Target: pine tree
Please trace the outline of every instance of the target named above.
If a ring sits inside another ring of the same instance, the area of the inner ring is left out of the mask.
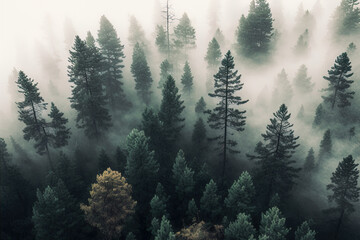
[[[189,202],[188,205],[186,213],[187,222],[190,223],[196,222],[198,220],[199,210],[193,197]]]
[[[321,125],[322,122],[325,114],[325,111],[322,105],[323,104],[319,104],[317,108],[316,107],[315,117],[313,123],[313,127],[315,127]]]
[[[150,211],[152,219],[156,218],[160,220],[162,216],[168,216],[168,214],[166,208],[166,204],[163,200],[163,199],[159,197],[159,196],[155,194],[153,198],[151,199],[150,204]]]
[[[338,239],[340,229],[345,217],[351,214],[355,209],[353,203],[359,202],[360,188],[356,185],[358,185],[359,173],[358,166],[352,156],[353,155],[349,155],[341,161],[336,169],[332,174],[331,180],[331,184],[327,185],[327,189],[332,191],[332,194],[328,196],[329,202],[335,202],[337,206],[329,209],[328,208],[328,212],[336,213],[340,215],[339,216],[337,222],[336,230],[335,235],[335,239]]]
[[[173,70],[173,65],[166,59],[161,63],[160,68],[160,80],[158,84],[158,88],[161,89],[162,89],[167,79],[171,74]]]
[[[205,109],[206,111],[206,103],[203,97],[201,97],[198,102],[197,102],[195,107],[195,111],[197,114],[201,114],[204,113]]]
[[[93,36],[90,31],[87,32],[86,43],[88,47],[92,48],[96,47],[95,43],[96,44],[95,38]]]
[[[77,35],[75,41],[73,48],[70,52],[70,54],[68,70],[69,82],[74,84],[72,90],[72,96],[70,99],[72,109],[73,107],[77,112],[76,121],[79,128],[85,128],[85,134],[89,137],[97,137],[102,135],[111,125],[111,117],[105,107],[106,103],[106,99],[103,94],[100,75],[101,69],[101,61],[102,57],[96,48],[89,48]]]
[[[303,168],[304,172],[307,173],[312,172],[310,171],[314,170],[315,166],[315,159],[314,152],[313,148],[309,148],[311,149],[308,152],[308,154],[305,160],[305,162]]]
[[[293,85],[296,91],[300,94],[307,94],[312,92],[314,85],[315,84],[311,82],[311,77],[308,77],[307,72],[307,68],[304,64],[302,65],[301,65],[297,72],[297,73],[293,81]]]
[[[212,180],[210,180],[210,181],[205,187],[205,189],[202,196],[200,200],[200,207],[202,218],[207,222],[215,223],[219,222],[220,218],[221,208],[220,199],[222,198],[219,196],[217,187],[216,183]]]
[[[266,213],[262,213],[259,232],[260,236],[267,236],[272,240],[286,240],[286,235],[288,234],[289,230],[290,229],[286,228],[285,223],[286,219],[281,216],[282,215],[278,208],[274,207],[269,209]]]
[[[173,230],[169,220],[164,216],[163,216],[161,220],[160,226],[155,237],[155,240],[175,240],[175,235],[173,232]]]
[[[358,32],[360,27],[360,10],[358,6],[356,6],[360,4],[358,0],[342,0],[339,7],[337,8],[335,16],[335,32],[339,35],[348,35],[353,34]]]
[[[185,57],[187,57],[187,50],[196,47],[196,42],[195,44],[196,39],[195,30],[191,25],[190,19],[186,13],[185,12],[181,18],[180,17],[179,24],[174,28],[174,32],[175,38],[174,43],[177,49],[185,51],[184,52]]]
[[[271,11],[269,5],[266,0],[253,0],[250,4],[250,8],[247,18],[243,15],[240,20],[237,30],[236,34],[239,53],[244,55],[248,57],[254,57],[259,54],[269,54],[271,40],[273,33],[273,21]]]
[[[156,28],[156,40],[155,42],[158,48],[159,52],[164,54],[167,53],[168,47],[167,43],[167,39],[166,32],[163,26],[159,25],[157,25]]]
[[[216,38],[214,38],[208,43],[207,53],[205,57],[205,59],[207,62],[207,64],[208,68],[212,69],[220,65],[221,57],[222,54],[221,53],[220,46]]]
[[[53,139],[53,143],[52,145],[56,148],[62,147],[67,145],[68,144],[68,140],[70,137],[70,128],[67,128],[66,125],[68,121],[68,119],[64,117],[63,118],[64,113],[60,112],[58,108],[53,104],[55,103],[51,103],[51,110],[49,115],[47,115],[51,118],[51,122],[49,124],[53,131],[52,135],[51,133],[51,138]]]
[[[326,130],[323,136],[323,138],[321,142],[320,143],[319,157],[319,161],[320,163],[324,161],[325,159],[330,157],[332,153],[332,145],[331,132],[329,128],[328,130]]]
[[[24,94],[24,101],[20,102],[17,102],[19,117],[19,121],[23,121],[26,126],[23,130],[24,135],[24,139],[28,141],[32,139],[36,142],[34,146],[36,149],[38,154],[42,155],[46,153],[48,158],[49,164],[52,170],[53,166],[50,154],[49,149],[52,139],[49,133],[48,124],[41,116],[42,111],[46,110],[46,104],[41,96],[38,87],[37,88],[38,83],[34,83],[34,80],[25,75],[23,71],[19,71],[18,79],[17,83],[19,88],[20,93]]]
[[[228,227],[225,230],[225,240],[248,240],[255,235],[256,231],[251,222],[251,220],[250,216],[243,213],[239,213],[235,221],[230,223]]]
[[[147,38],[146,40],[145,34],[143,29],[136,18],[134,17],[136,16],[131,16],[130,19],[129,33],[128,38],[130,45],[130,46],[134,47],[138,42],[140,46],[144,51],[147,51],[148,43]]]
[[[126,162],[127,162],[126,158],[126,154],[125,154],[123,149],[118,146],[116,149],[115,156],[115,164],[117,169],[116,170],[120,172],[124,172],[125,170]]]
[[[233,71],[234,67],[234,60],[229,50],[223,59],[218,72],[214,77],[215,82],[214,85],[214,93],[209,93],[209,97],[220,98],[216,108],[206,111],[209,115],[208,120],[209,126],[213,129],[223,131],[217,136],[211,139],[217,141],[219,147],[216,149],[222,151],[222,171],[221,175],[224,179],[227,157],[227,152],[232,153],[237,153],[239,152],[233,149],[238,143],[234,140],[230,139],[230,135],[234,135],[228,130],[233,130],[237,132],[240,132],[244,130],[245,120],[245,115],[246,111],[240,111],[234,107],[247,103],[249,100],[242,101],[242,97],[238,96],[238,92],[242,89],[243,85],[240,81],[241,75],[239,75],[237,70]]]
[[[246,171],[239,176],[238,180],[234,181],[234,182],[228,191],[228,196],[225,198],[224,203],[228,210],[228,216],[229,220],[233,220],[240,213],[251,213],[254,209],[253,203],[255,199],[255,188],[251,177],[249,173]]]
[[[219,45],[224,45],[225,43],[225,38],[223,32],[219,29],[221,28],[217,28],[214,35],[214,38],[218,41]]]
[[[196,122],[194,126],[194,129],[192,135],[193,152],[195,157],[198,159],[196,160],[200,160],[204,152],[204,151],[207,147],[207,141],[206,128],[203,120],[201,119],[203,118],[199,118]],[[194,167],[195,170],[198,170],[201,166],[200,161],[199,163],[195,162],[193,167]]]
[[[181,82],[183,86],[183,90],[182,88],[183,93],[188,95],[189,96],[192,91],[193,85],[193,77],[190,66],[188,61],[186,61],[183,70],[184,72],[181,78]]]
[[[296,143],[299,137],[295,137],[292,129],[293,125],[289,121],[291,115],[288,111],[286,106],[282,104],[277,112],[273,114],[274,118],[270,119],[270,123],[266,128],[266,133],[262,135],[264,142],[259,142],[254,150],[257,155],[247,155],[252,159],[256,159],[259,166],[256,176],[261,183],[260,186],[265,189],[259,189],[260,193],[265,194],[265,205],[268,206],[272,196],[277,193],[281,196],[287,195],[295,183],[295,180],[300,169],[293,166],[296,161],[292,159],[296,148],[300,145]]]
[[[132,198],[132,187],[121,174],[108,168],[101,174],[97,175],[96,183],[92,184],[92,189],[90,192],[90,198],[88,199],[89,205],[80,204],[80,208],[85,212],[85,218],[89,223],[91,225],[96,227],[106,236],[110,239],[121,235],[126,219],[133,214],[136,203]]]
[[[100,174],[104,172],[107,169],[112,167],[111,161],[106,152],[104,149],[101,149],[98,159],[98,173]]]
[[[140,45],[139,43],[136,43],[134,47],[132,58],[133,60],[131,67],[131,71],[135,80],[136,86],[135,84],[135,89],[136,89],[139,96],[143,101],[146,105],[148,105],[150,101],[151,91],[150,92],[151,85],[153,81],[151,77],[151,73],[146,58],[144,51]]]
[[[147,137],[149,137],[149,148],[153,150],[155,150],[156,154],[159,154],[158,150],[161,150],[163,138],[162,137],[162,130],[160,121],[157,113],[156,113],[150,108],[146,108],[142,114],[142,127],[141,127]]]
[[[294,50],[295,54],[299,55],[303,55],[307,53],[309,49],[309,31],[307,28],[299,37],[297,41],[297,43]]]
[[[275,105],[279,105],[286,102],[290,102],[293,95],[293,91],[290,83],[288,79],[288,76],[284,68],[282,70],[277,76],[275,83],[275,88],[273,94],[273,101]]]
[[[324,102],[330,104],[332,109],[336,106],[342,108],[352,105],[349,100],[353,99],[354,91],[350,91],[350,86],[354,81],[348,79],[354,74],[350,72],[352,68],[350,60],[348,57],[346,52],[345,52],[338,56],[333,67],[331,67],[331,70],[328,70],[328,76],[323,77],[325,80],[329,81],[328,88],[322,90],[325,92],[328,92],[328,94],[323,96]]]
[[[124,47],[121,43],[118,37],[115,29],[108,19],[103,15],[100,20],[100,28],[98,32],[98,38],[97,40],[99,44],[102,57],[103,71],[102,79],[103,85],[105,89],[105,96],[107,100],[110,107],[114,110],[125,110],[129,108],[130,104],[127,100],[122,88],[123,82],[121,81],[123,77],[122,74],[122,68],[124,68],[123,61],[125,57],[123,51]]]
[[[304,221],[297,229],[295,232],[295,240],[315,240],[315,238],[316,232],[310,228],[309,223],[306,221]]]

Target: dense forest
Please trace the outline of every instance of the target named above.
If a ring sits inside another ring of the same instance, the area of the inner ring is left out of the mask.
[[[18,51],[19,59],[6,74],[6,95],[0,97],[3,103],[0,113],[0,171],[1,239],[76,240],[87,239],[224,240],[299,240],[360,239],[360,189],[359,178],[360,146],[360,53],[360,0],[296,1],[296,14],[289,14],[284,0],[250,0],[239,3],[217,0],[205,1],[198,17],[181,10],[193,8],[189,1],[154,0],[154,19],[128,14],[126,23],[121,23],[114,14],[107,15],[105,9],[126,8],[126,1],[97,3],[101,15],[86,14],[86,6],[76,10],[77,17],[86,16],[81,28],[91,29],[84,31],[76,28],[72,18],[62,19],[63,27],[59,29],[48,14],[42,28],[46,38],[33,46],[36,54],[32,56],[21,46]],[[146,11],[147,1],[133,0]],[[25,44],[30,37],[16,41]]]

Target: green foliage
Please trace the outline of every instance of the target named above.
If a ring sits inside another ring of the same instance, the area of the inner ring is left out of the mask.
[[[131,232],[127,234],[126,239],[127,240],[136,240],[136,239],[135,235]]]
[[[201,97],[198,102],[197,102],[195,107],[195,111],[197,114],[201,114],[204,113],[205,109],[206,111],[206,103],[203,97]]]
[[[154,150],[158,150],[161,146],[163,140],[162,135],[162,126],[159,119],[158,114],[154,112],[152,108],[146,108],[142,114],[142,129],[147,137],[149,137],[149,148]],[[160,152],[155,152],[158,153]]]
[[[56,148],[62,147],[67,145],[68,144],[68,140],[70,137],[70,128],[67,128],[66,125],[68,123],[68,119],[64,117],[64,113],[60,112],[58,108],[56,107],[54,103],[51,103],[51,110],[49,116],[51,119],[51,123],[50,121],[49,125],[52,129],[52,133],[50,134],[49,134],[53,140],[53,141],[52,145]]]
[[[220,221],[221,207],[220,201],[221,197],[219,196],[217,187],[216,183],[212,180],[210,180],[210,181],[205,187],[205,189],[202,196],[200,200],[200,204],[201,216],[206,222],[216,223]]]
[[[307,28],[299,37],[297,41],[297,43],[294,50],[295,54],[299,55],[303,55],[307,53],[309,49],[309,31]]]
[[[175,190],[178,197],[179,202],[186,202],[185,199],[192,193],[194,186],[194,181],[193,177],[194,175],[194,171],[189,168],[185,160],[185,156],[183,151],[181,150],[180,149],[176,157],[175,162],[172,169],[173,177],[173,181],[175,186]]]
[[[186,13],[184,13],[182,17],[180,19],[178,24],[174,29],[175,40],[174,41],[175,47],[180,50],[184,50],[186,55],[187,48],[188,49],[196,47],[196,45],[195,40],[196,42],[195,30],[191,25],[190,19],[188,17]]]
[[[106,152],[104,149],[101,149],[100,154],[98,158],[98,173],[102,173],[103,172],[108,168],[112,167],[111,161]]]
[[[216,38],[214,38],[209,42],[205,58],[206,62],[207,60],[208,68],[213,68],[217,67],[220,63],[221,59],[221,53],[220,46]]]
[[[314,170],[315,166],[315,159],[314,152],[313,148],[309,148],[311,149],[308,152],[308,154],[305,160],[305,162],[303,168],[304,172],[307,173],[312,172],[310,171]]]
[[[260,227],[259,232],[260,236],[268,236],[269,239],[274,240],[286,240],[286,235],[288,234],[289,230],[290,229],[286,228],[285,223],[286,219],[281,216],[281,213],[277,207],[273,207],[268,210],[265,214],[263,213],[261,217]]]
[[[199,216],[199,210],[194,199],[191,199],[188,204],[188,207],[186,212],[186,216],[187,220],[189,223],[196,222],[198,220]]]
[[[95,43],[96,44],[95,38],[93,36],[90,31],[87,32],[86,43],[88,47],[92,48],[96,47]]]
[[[125,168],[127,160],[126,157],[126,153],[125,155],[123,148],[122,150],[119,146],[116,148],[115,159],[115,163],[116,167],[115,171],[116,170],[123,173],[124,171],[125,173]]]
[[[287,72],[286,74],[285,69],[281,69],[283,70],[278,74],[275,82],[275,86],[276,86],[273,93],[273,101],[275,105],[279,105],[286,102],[290,102],[293,96],[293,91],[290,82],[289,83]]]
[[[172,227],[169,220],[164,216],[163,216],[161,221],[160,226],[156,234],[155,239],[156,240],[175,240],[175,235],[173,232]]]
[[[143,102],[147,105],[148,105],[150,101],[151,91],[150,92],[151,85],[153,81],[151,77],[151,73],[146,58],[143,48],[141,47],[139,43],[136,43],[133,50],[131,69],[131,71],[135,80],[135,88],[140,98],[142,98]]]
[[[160,80],[158,84],[158,88],[161,89],[162,89],[169,75],[172,73],[173,69],[173,65],[166,59],[161,63],[160,68],[161,72],[160,73]]]
[[[331,157],[332,151],[332,145],[331,132],[329,128],[328,130],[326,130],[323,136],[323,138],[321,142],[320,143],[319,158],[319,162],[321,162],[325,160],[330,157]]]
[[[308,77],[307,72],[307,68],[304,64],[302,65],[301,65],[297,72],[297,73],[293,81],[294,90],[300,94],[306,94],[311,93],[315,84],[311,82],[311,77]]]
[[[251,220],[250,216],[243,213],[239,213],[235,221],[230,223],[228,227],[225,230],[225,240],[247,240],[254,236],[256,232],[256,231],[251,222]]]
[[[193,84],[193,76],[191,72],[191,67],[190,69],[189,63],[190,62],[186,61],[183,70],[183,74],[181,78],[181,82],[183,86],[183,90],[182,88],[183,93],[187,94],[188,96],[192,92]]]
[[[207,141],[206,128],[204,122],[200,116],[196,122],[194,126],[194,129],[192,135],[193,152],[195,157],[197,158],[198,162],[194,163],[193,168],[196,170],[200,168],[201,167],[200,163],[202,162],[201,159],[205,149],[207,148]]]
[[[129,42],[132,47],[139,43],[140,47],[146,51],[147,51],[148,43],[147,39],[146,39],[144,31],[137,20],[135,16],[131,16],[130,19],[129,33],[128,38]]]
[[[304,221],[297,229],[295,232],[295,240],[315,240],[316,231],[310,229],[309,223],[306,221]]]
[[[166,53],[168,49],[167,40],[166,32],[163,26],[159,25],[157,25],[156,28],[156,38],[155,42],[158,48],[159,52],[164,54]]]
[[[324,108],[323,108],[322,104],[319,104],[317,108],[316,107],[315,117],[313,123],[313,127],[320,126],[324,118],[325,112]]]
[[[354,74],[350,72],[352,68],[350,60],[348,57],[346,51],[336,58],[334,66],[328,71],[328,76],[322,77],[326,80],[329,81],[328,88],[323,89],[324,92],[328,93],[327,95],[323,95],[324,102],[330,104],[332,109],[336,106],[340,108],[343,108],[351,105],[350,101],[355,93],[354,91],[350,91],[351,84],[355,81],[349,79]]]
[[[155,194],[153,198],[151,199],[150,204],[150,212],[153,219],[155,218],[160,219],[161,219],[162,216],[168,216],[168,214],[166,210],[166,204],[162,198],[159,198],[159,196]]]
[[[358,0],[342,0],[340,6],[337,8],[335,16],[335,30],[336,34],[340,35],[348,35],[357,33],[359,31],[360,23],[360,9],[356,6],[359,4]]]

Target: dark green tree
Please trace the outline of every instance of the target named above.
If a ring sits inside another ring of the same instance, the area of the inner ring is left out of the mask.
[[[101,149],[98,159],[98,174],[102,174],[107,168],[111,168],[112,166],[111,161],[109,157],[104,149]]]
[[[297,229],[295,232],[295,240],[315,240],[315,238],[316,232],[310,228],[309,223],[306,221],[304,221]]]
[[[313,123],[313,127],[315,127],[321,125],[322,122],[324,118],[325,112],[324,108],[323,108],[322,104],[319,104],[317,108],[316,107],[315,117]]]
[[[178,24],[174,29],[175,40],[174,41],[175,47],[179,50],[183,50],[184,52],[185,57],[187,57],[187,50],[196,47],[196,39],[195,30],[192,26],[189,18],[187,14],[185,12],[182,17],[180,19]]]
[[[140,45],[139,43],[136,43],[133,50],[131,69],[131,71],[135,80],[135,89],[136,89],[139,96],[143,101],[146,105],[148,105],[150,101],[151,91],[150,92],[151,85],[153,81],[151,75],[150,69],[148,65],[144,51]]]
[[[335,32],[339,35],[348,35],[353,34],[358,32],[360,27],[360,10],[358,6],[360,1],[356,0],[342,0],[336,11],[335,18]]]
[[[190,66],[188,61],[186,61],[184,66],[183,71],[184,71],[182,76],[181,77],[181,82],[183,86],[182,92],[185,94],[186,94],[189,96],[192,91],[193,87],[193,77]]]
[[[328,196],[329,202],[335,202],[336,206],[329,209],[328,208],[328,212],[339,214],[337,222],[336,230],[335,235],[335,239],[338,239],[340,228],[343,223],[345,216],[349,216],[355,209],[353,203],[359,202],[360,187],[358,187],[359,171],[357,168],[359,164],[356,164],[351,154],[341,161],[336,169],[332,174],[331,180],[331,184],[327,185],[327,189],[332,191],[332,194]]]
[[[166,208],[167,207],[165,202],[164,202],[162,198],[155,194],[153,198],[151,199],[150,204],[150,211],[152,219],[155,218],[157,218],[159,221],[162,217],[163,216],[168,216],[168,214]]]
[[[194,163],[193,167],[196,170],[200,169],[201,165],[202,160],[201,162],[200,160],[204,152],[204,151],[207,147],[207,141],[206,128],[204,122],[200,117],[196,122],[194,126],[194,129],[192,135],[193,152],[195,157],[196,157],[199,162]]]
[[[110,107],[114,110],[124,110],[129,108],[131,104],[127,101],[123,90],[122,73],[122,69],[124,68],[123,61],[125,57],[123,51],[124,47],[121,43],[118,37],[115,29],[108,19],[103,15],[100,20],[100,28],[98,31],[98,41],[102,58],[103,71],[102,80],[105,92],[105,97],[107,100]]]
[[[64,117],[64,113],[60,112],[58,108],[56,107],[54,103],[51,103],[51,107],[50,114],[48,115],[51,119],[51,121],[49,124],[52,130],[51,137],[53,141],[52,145],[56,148],[65,146],[68,144],[68,140],[70,137],[70,128],[67,128],[66,125],[68,121],[68,119]]]
[[[106,99],[103,93],[100,73],[102,64],[101,63],[102,58],[101,55],[96,48],[91,48],[87,46],[85,41],[82,41],[77,35],[76,37],[74,45],[70,53],[68,70],[69,82],[73,83],[72,96],[70,99],[72,109],[73,107],[77,112],[76,121],[79,128],[85,128],[85,134],[89,137],[97,137],[102,135],[111,125],[111,117],[105,107],[106,105]]]
[[[136,239],[135,235],[131,232],[127,234],[126,239],[127,240],[136,240]]]
[[[266,213],[262,213],[259,232],[260,236],[268,236],[268,239],[275,240],[286,240],[286,236],[289,232],[290,229],[286,228],[285,223],[286,220],[282,215],[280,211],[277,207],[271,207]]]
[[[297,73],[293,81],[293,85],[295,90],[296,91],[300,94],[306,94],[311,93],[315,84],[311,82],[311,77],[308,77],[307,72],[307,68],[304,64],[302,65],[301,65],[297,72]]]
[[[348,57],[346,51],[336,58],[334,66],[328,71],[328,76],[322,77],[326,80],[329,81],[328,88],[322,90],[329,94],[322,96],[325,103],[330,103],[332,110],[336,106],[342,108],[352,105],[349,100],[353,99],[354,91],[350,91],[350,86],[354,81],[349,79],[354,74],[350,72],[352,68],[350,60]]]
[[[118,146],[116,149],[115,155],[115,159],[116,169],[114,169],[118,171],[119,172],[124,173],[127,160],[126,159],[126,155],[123,149]]]
[[[195,111],[197,114],[201,114],[204,113],[205,109],[206,111],[206,103],[203,97],[202,96],[196,104],[195,107]]]
[[[175,240],[175,235],[173,232],[173,230],[169,220],[164,216],[163,216],[161,220],[160,226],[156,234],[155,239],[156,240]]]
[[[323,136],[323,138],[321,142],[320,141],[319,159],[319,163],[322,163],[327,158],[331,157],[332,153],[332,143],[331,132],[329,128],[328,130],[326,130]]]
[[[282,197],[287,195],[295,183],[295,180],[300,169],[293,166],[296,161],[293,158],[293,154],[295,153],[295,149],[300,145],[296,143],[299,137],[294,137],[294,130],[292,130],[293,125],[289,121],[291,115],[288,111],[287,107],[283,104],[282,104],[277,112],[273,114],[275,117],[270,119],[270,123],[266,128],[266,132],[262,135],[264,143],[260,141],[257,145],[254,151],[255,151],[256,155],[247,155],[252,159],[256,159],[259,166],[257,170],[256,176],[262,189],[258,189],[260,193],[264,194],[265,206],[269,206],[270,201],[273,195],[277,193]]]
[[[143,113],[142,116],[142,129],[147,137],[149,137],[149,148],[153,150],[158,154],[159,152],[156,151],[161,150],[163,138],[162,137],[162,126],[159,119],[158,114],[154,112],[152,108],[146,108]]]
[[[224,179],[227,157],[227,152],[232,153],[239,153],[234,148],[237,144],[236,140],[230,139],[230,135],[234,135],[229,130],[240,132],[244,130],[245,122],[245,115],[246,111],[240,111],[237,107],[248,102],[248,100],[243,101],[241,97],[237,93],[242,89],[243,85],[240,81],[241,75],[239,75],[237,70],[234,71],[234,59],[231,55],[231,51],[228,51],[223,59],[220,67],[218,73],[213,76],[215,81],[214,86],[214,93],[209,93],[209,96],[215,98],[219,98],[217,105],[213,110],[206,111],[209,115],[208,120],[209,126],[213,129],[222,131],[221,133],[211,139],[217,141],[218,146],[216,150],[221,150],[222,160],[222,171],[221,175]]]
[[[194,199],[191,199],[188,204],[187,210],[186,213],[187,222],[190,223],[196,222],[198,220],[199,216],[199,210]]]
[[[209,42],[205,59],[207,63],[208,68],[212,69],[218,67],[216,66],[220,65],[221,57],[222,56],[220,46],[216,38],[214,38]]]
[[[202,219],[206,221],[207,222],[214,223],[218,223],[220,219],[221,209],[221,204],[220,202],[221,198],[219,194],[218,193],[218,189],[216,184],[213,180],[209,180],[211,181],[205,186],[205,189],[202,196],[200,200],[200,207],[201,215]]]
[[[230,223],[228,227],[225,230],[225,240],[248,240],[256,234],[256,230],[252,224],[251,222],[251,218],[250,216],[245,214],[246,213],[239,213],[235,221]]]
[[[303,168],[304,172],[307,173],[312,172],[310,171],[314,170],[315,166],[315,159],[314,152],[313,148],[310,148],[309,152],[308,150],[308,154],[306,158],[305,157],[305,162]]]
[[[167,40],[166,32],[163,26],[159,25],[157,25],[156,28],[156,38],[155,42],[158,48],[159,52],[164,54],[167,53],[168,49]]]
[[[161,63],[160,68],[160,79],[158,84],[158,88],[161,89],[162,89],[167,79],[171,74],[173,70],[173,65],[166,59]]]

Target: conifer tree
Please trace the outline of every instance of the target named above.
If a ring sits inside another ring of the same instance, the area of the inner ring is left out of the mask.
[[[196,47],[196,45],[195,41],[196,41],[195,29],[192,27],[191,22],[187,14],[185,12],[181,18],[180,17],[179,24],[174,28],[174,32],[175,38],[174,43],[177,49],[185,51],[184,52],[185,57],[187,57],[187,51],[188,49]]]
[[[85,218],[92,226],[96,227],[109,239],[120,236],[125,224],[126,219],[133,214],[136,203],[132,198],[132,186],[126,182],[126,180],[118,171],[113,171],[109,168],[101,174],[97,175],[96,183],[92,184],[92,189],[90,192],[90,198],[88,199],[89,205],[80,204],[80,208],[85,212]]]
[[[127,160],[126,157],[126,155],[123,149],[118,146],[116,149],[115,156],[115,164],[117,169],[116,170],[120,172],[125,172],[125,168]]]
[[[87,32],[86,42],[87,46],[91,48],[96,47],[95,43],[96,43],[95,39],[90,31]]]
[[[255,193],[255,188],[251,177],[249,173],[245,170],[239,177],[232,185],[228,190],[228,194],[224,201],[225,205],[228,209],[228,213],[227,217],[231,220],[235,219],[236,216],[240,213],[250,213],[254,210],[254,206],[251,205],[254,201]]]
[[[294,50],[295,54],[299,55],[303,55],[307,53],[309,49],[309,31],[307,28],[299,37],[297,41],[297,43]]]
[[[355,53],[357,49],[356,45],[352,42],[348,45],[347,50],[348,51],[346,51],[349,56],[351,56]]]
[[[130,19],[129,33],[128,38],[130,45],[130,46],[134,47],[138,42],[140,46],[144,51],[147,51],[148,43],[147,38],[146,40],[145,34],[143,29],[139,23],[135,16],[131,16]]]
[[[72,96],[70,99],[72,109],[73,107],[77,112],[76,121],[79,128],[85,128],[85,134],[89,137],[97,137],[102,135],[111,125],[111,117],[105,107],[106,103],[106,99],[103,94],[100,72],[101,72],[101,61],[102,57],[96,48],[89,48],[77,35],[75,41],[73,48],[70,52],[68,71],[69,82],[74,84],[72,90]]]
[[[98,173],[100,174],[104,172],[107,169],[112,167],[111,161],[106,152],[104,149],[101,149],[98,159]]]
[[[183,93],[188,95],[189,96],[192,91],[193,87],[193,77],[190,66],[188,61],[186,61],[183,70],[184,72],[181,78],[181,82],[183,86],[183,90],[182,88]]]
[[[162,135],[162,129],[160,121],[157,113],[156,113],[150,108],[146,108],[142,114],[142,129],[147,137],[149,137],[149,148],[153,150],[155,150],[156,154],[159,154],[158,150],[161,150],[162,146],[162,140],[163,142]]]
[[[211,181],[205,186],[205,189],[202,196],[200,200],[200,205],[201,215],[203,219],[207,222],[215,223],[219,222],[220,218],[221,208],[220,200],[221,198],[218,193],[218,189],[216,184],[213,180],[209,180]]]
[[[329,128],[328,130],[326,130],[323,136],[323,138],[321,142],[320,143],[319,157],[319,161],[320,163],[330,157],[332,153],[332,145],[331,132]]]
[[[335,32],[339,35],[348,35],[353,34],[358,32],[360,27],[360,10],[358,6],[360,1],[356,0],[342,0],[336,11],[335,18]]]
[[[166,32],[163,26],[159,25],[157,25],[156,28],[156,40],[155,42],[158,48],[159,52],[164,54],[167,53],[168,49],[167,43],[167,39]]]
[[[164,216],[163,216],[161,220],[160,226],[156,234],[155,239],[156,240],[175,240],[175,235],[173,232],[173,230],[169,220]]]
[[[256,159],[259,166],[256,174],[259,179],[261,188],[264,188],[259,190],[260,193],[265,194],[265,205],[269,207],[270,200],[273,195],[277,193],[281,196],[287,195],[295,183],[295,180],[300,169],[293,166],[296,161],[292,157],[299,144],[296,143],[299,137],[295,137],[292,129],[293,125],[289,121],[291,115],[288,111],[286,106],[282,104],[277,112],[273,114],[274,118],[270,119],[270,123],[266,128],[266,133],[262,135],[264,143],[260,141],[257,145],[254,151],[255,151],[256,155],[247,155],[252,159]]]
[[[340,108],[343,108],[351,105],[350,100],[356,92],[350,90],[351,85],[354,81],[348,79],[352,77],[353,73],[351,73],[352,66],[349,58],[348,57],[346,51],[336,58],[334,66],[328,71],[328,76],[322,77],[326,80],[329,81],[328,88],[322,90],[329,94],[322,96],[325,103],[330,103],[332,110],[336,106]]]
[[[220,65],[221,57],[222,54],[221,53],[220,46],[216,38],[214,38],[208,43],[207,53],[205,57],[205,59],[207,62],[207,64],[208,68],[212,69],[218,67],[216,66]]]
[[[126,239],[127,240],[136,240],[136,239],[135,235],[131,232],[127,234]]]
[[[115,29],[108,19],[103,15],[100,20],[100,28],[98,32],[98,41],[102,58],[103,69],[102,82],[105,89],[105,96],[111,109],[116,110],[124,110],[129,108],[130,104],[127,100],[123,90],[122,73],[122,68],[124,68],[123,61],[125,57],[123,51],[124,47],[121,43],[118,37]]]
[[[207,145],[207,141],[206,128],[203,120],[201,119],[203,118],[199,118],[196,122],[194,126],[194,129],[192,135],[192,139],[194,156],[196,157],[199,162],[203,154],[203,151],[206,149]],[[202,166],[197,163],[194,163],[194,169],[197,170]]]
[[[51,122],[48,124],[51,128],[53,133],[51,134],[50,134],[53,141],[52,145],[56,148],[62,147],[67,145],[68,144],[68,140],[70,137],[70,128],[67,128],[66,125],[68,121],[68,119],[64,117],[64,113],[60,112],[58,108],[56,107],[54,103],[51,103],[51,107],[50,114],[48,115],[51,119]]]
[[[228,227],[225,230],[225,240],[248,240],[256,234],[256,230],[253,225],[252,225],[250,216],[244,213],[239,213],[235,221],[230,223]]]
[[[297,115],[297,119],[304,119],[305,111],[305,110],[303,105],[301,105],[300,109]]]
[[[274,240],[286,240],[286,235],[288,234],[289,230],[290,229],[286,228],[285,223],[286,219],[285,218],[280,215],[282,215],[278,208],[274,207],[269,209],[266,213],[262,213],[259,232],[260,236],[268,236],[269,239]]]
[[[300,94],[307,94],[312,92],[314,85],[315,84],[311,82],[311,77],[308,77],[307,72],[307,68],[304,64],[302,65],[301,65],[297,72],[297,73],[293,81],[293,85],[296,91]]]
[[[279,105],[286,102],[290,102],[293,95],[293,91],[290,83],[288,79],[288,76],[284,68],[282,70],[277,76],[275,83],[275,88],[273,94],[273,101],[275,105]]]
[[[188,205],[186,213],[186,216],[188,223],[196,222],[198,220],[199,210],[193,197],[189,202]]]
[[[308,152],[308,154],[305,160],[305,162],[303,168],[304,172],[307,173],[312,172],[310,171],[314,170],[315,166],[315,159],[314,152],[313,148],[309,148],[311,149]]]
[[[295,240],[315,240],[315,238],[316,232],[310,228],[309,223],[306,221],[304,221],[297,229],[295,232]]]
[[[168,216],[168,214],[166,208],[166,204],[163,200],[163,199],[159,197],[159,196],[155,194],[153,198],[151,199],[150,204],[150,211],[152,219],[155,218],[159,219],[159,221],[162,217],[163,216]]]
[[[136,43],[134,47],[132,58],[131,72],[132,72],[136,84],[135,87],[139,96],[143,101],[146,105],[148,105],[150,101],[151,91],[150,92],[151,85],[153,81],[151,77],[151,73],[146,58],[144,51],[140,45],[139,43]]]
[[[322,105],[323,104],[319,104],[317,108],[316,107],[315,117],[313,123],[313,127],[315,127],[321,125],[322,122],[325,114],[325,111]]]
[[[243,101],[241,97],[237,93],[242,89],[243,85],[240,81],[241,75],[239,75],[237,70],[234,71],[234,59],[231,55],[231,51],[228,51],[223,59],[218,72],[214,77],[215,82],[214,85],[214,93],[209,93],[209,96],[215,98],[219,98],[217,105],[213,110],[208,110],[207,113],[209,114],[208,121],[210,128],[217,130],[221,130],[221,133],[211,139],[217,141],[218,146],[217,150],[221,150],[222,160],[222,171],[221,175],[224,179],[227,157],[227,152],[232,153],[239,153],[234,148],[237,144],[236,140],[230,139],[230,135],[234,135],[229,130],[240,132],[244,130],[245,120],[245,115],[246,111],[240,111],[237,106],[247,103],[248,100]]]
[[[331,184],[327,185],[327,189],[332,191],[332,194],[328,196],[329,202],[335,202],[336,206],[329,209],[326,211],[333,213],[339,214],[337,222],[336,230],[335,235],[335,239],[338,239],[340,229],[343,223],[345,217],[350,215],[355,209],[353,203],[359,202],[360,187],[359,189],[358,185],[359,173],[358,165],[353,158],[351,154],[341,161],[336,169],[332,174],[331,180]]]
[[[219,29],[221,28],[217,28],[214,35],[214,38],[218,41],[219,45],[224,45],[225,43],[225,38],[223,32]]]
[[[206,111],[206,103],[203,97],[201,97],[198,102],[197,102],[195,107],[195,111],[197,114],[201,114],[204,113],[205,109]]]
[[[162,89],[169,75],[171,75],[171,74],[173,70],[173,65],[166,59],[161,63],[160,68],[160,80],[158,84],[158,88],[161,89]]]

